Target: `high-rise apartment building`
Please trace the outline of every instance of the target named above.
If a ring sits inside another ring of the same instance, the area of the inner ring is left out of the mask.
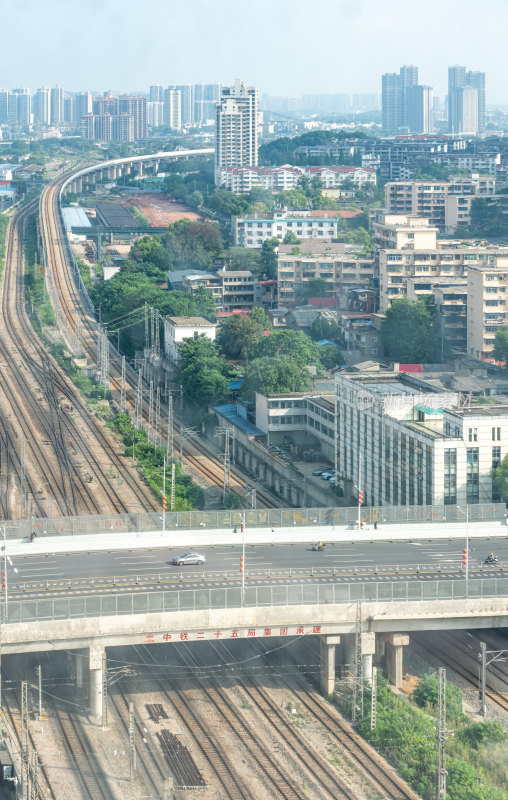
[[[64,122],[69,123],[73,123],[75,120],[75,99],[73,95],[64,94]]]
[[[467,275],[467,353],[473,357],[484,360],[493,358],[496,332],[500,328],[506,325],[508,320],[508,256],[496,256],[491,257],[488,265],[470,264]]]
[[[158,84],[149,86],[149,102],[163,102],[164,88],[162,84]]]
[[[187,84],[185,85],[179,85],[174,88],[180,93],[181,101],[181,125],[184,126],[194,124],[194,84]]]
[[[163,103],[163,124],[168,126],[175,130],[179,130],[181,127],[181,92],[172,87],[169,87],[164,90]]]
[[[146,138],[148,133],[147,126],[147,103],[146,98],[139,96],[134,96],[124,95],[119,98],[119,115],[125,114],[133,117],[134,123],[134,140]]]
[[[407,94],[407,126],[411,133],[424,134],[433,132],[433,91],[432,87],[420,85],[408,87]]]
[[[9,93],[8,89],[0,88],[0,124],[7,124],[8,122]]]
[[[148,101],[147,106],[147,117],[148,125],[152,128],[156,128],[162,126],[164,123],[164,119],[163,114],[164,104],[161,102],[152,101]]]
[[[465,66],[457,65],[448,68],[448,109],[449,131],[453,133],[477,133],[485,130],[485,73],[477,71],[467,71]]]
[[[257,125],[258,103],[258,90],[253,87],[247,87],[237,78],[233,87],[223,87],[220,100],[216,107],[216,147],[215,154],[216,184],[222,183],[221,170],[233,167],[256,166],[258,162],[258,142]]]
[[[51,102],[51,124],[56,125],[63,123],[64,119],[64,89],[58,85],[51,89],[50,104]]]
[[[83,116],[92,112],[92,96],[90,91],[86,91],[76,93],[75,102],[75,114],[76,120],[79,124]]]
[[[382,126],[384,131],[392,133],[407,129],[408,125],[408,90],[418,84],[418,68],[412,65],[405,65],[400,68],[399,73],[387,73],[382,76]]]
[[[51,120],[50,88],[46,87],[42,87],[37,90],[34,99],[34,119],[37,124],[42,125],[49,125]]]
[[[194,84],[194,122],[200,125],[203,125],[214,120],[216,104],[221,100],[221,84]]]
[[[25,127],[31,124],[31,96],[30,89],[25,87],[11,91],[9,96],[8,107],[8,121],[11,126],[18,127]]]

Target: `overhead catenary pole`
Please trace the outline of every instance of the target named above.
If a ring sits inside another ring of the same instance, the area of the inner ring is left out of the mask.
[[[128,729],[129,737],[129,755],[130,777],[131,782],[133,778],[133,774],[136,770],[136,753],[134,733],[135,733],[134,724],[134,709],[133,704],[131,701],[129,704],[129,725]]]
[[[438,719],[436,733],[437,731],[437,796],[438,800],[446,800],[446,780],[447,776],[446,765],[446,670],[443,668],[439,668],[438,677]]]
[[[358,515],[357,526],[359,532],[362,526],[361,513],[361,509],[363,502],[362,479],[362,457],[359,452],[358,459],[358,485],[357,489],[358,493]]]
[[[172,462],[171,475],[171,499],[170,506],[171,510],[174,510],[175,504],[175,464],[176,463]]]
[[[138,378],[136,395],[135,406],[135,427],[139,430],[142,426],[142,386],[143,382],[142,373],[142,368],[140,368],[138,372]]]
[[[42,718],[42,670],[41,665],[36,665],[36,669],[38,680],[38,716],[39,722]]]
[[[126,363],[125,356],[122,356],[121,369],[121,386],[120,407],[120,411],[125,414],[126,408]]]
[[[371,717],[370,724],[371,730],[375,730],[377,723],[377,668],[373,666],[372,675],[371,700]]]
[[[167,456],[173,463],[174,459],[174,443],[173,410],[173,398],[171,394],[169,394],[168,403],[168,413],[167,436]]]
[[[145,339],[144,344],[145,350],[150,347],[149,334],[149,323],[148,308],[148,304],[149,303],[145,302],[144,307],[144,312],[145,334]]]
[[[155,444],[158,446],[160,443],[161,419],[161,407],[160,390],[160,386],[157,386],[156,395],[155,418]]]
[[[23,797],[29,800],[29,741],[28,718],[28,686],[27,681],[22,681],[21,684],[21,781]]]
[[[479,696],[481,713],[484,717],[486,713],[486,646],[485,642],[480,642],[481,651],[479,655],[480,661],[480,689]]]
[[[154,412],[154,401],[153,380],[150,380],[149,399],[149,409],[148,432],[148,442],[153,440]]]
[[[107,728],[108,720],[108,694],[107,671],[107,661],[106,650],[104,649],[102,653],[102,692],[103,696],[102,701],[102,725],[104,731]]]

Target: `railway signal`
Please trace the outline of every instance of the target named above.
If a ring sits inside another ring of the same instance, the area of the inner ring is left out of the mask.
[[[468,558],[468,554],[466,549],[465,548],[462,552],[463,555],[462,560],[463,565],[466,566],[467,564]]]
[[[168,510],[167,509],[167,497],[165,496],[163,496],[163,501],[162,506],[164,511]]]
[[[364,501],[364,494],[362,490],[361,489],[358,493],[358,501],[360,506],[363,505]]]

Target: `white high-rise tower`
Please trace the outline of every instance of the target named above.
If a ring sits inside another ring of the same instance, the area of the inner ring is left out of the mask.
[[[217,186],[222,183],[222,170],[232,167],[251,166],[256,166],[258,162],[258,141],[257,126],[258,104],[258,90],[253,87],[247,87],[237,78],[233,87],[222,87],[220,100],[216,107],[216,142],[215,165],[215,178]]]

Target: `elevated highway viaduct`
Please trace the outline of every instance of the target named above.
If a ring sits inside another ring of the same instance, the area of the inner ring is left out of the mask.
[[[96,715],[101,715],[104,649],[132,644],[157,645],[206,640],[277,639],[306,636],[319,637],[322,691],[329,695],[334,689],[336,654],[351,670],[360,646],[362,676],[369,682],[374,658],[384,652],[390,681],[400,686],[403,672],[403,649],[413,631],[508,627],[508,545],[505,525],[492,523],[488,537],[473,534],[470,543],[471,557],[467,577],[462,564],[463,532],[451,525],[446,539],[413,537],[413,541],[352,541],[350,532],[328,532],[326,553],[312,553],[308,541],[296,541],[292,544],[247,543],[243,589],[238,567],[243,545],[229,533],[229,541],[201,547],[207,565],[181,569],[167,564],[173,555],[184,550],[172,541],[171,547],[83,554],[37,554],[14,557],[17,583],[11,580],[8,604],[3,603],[2,654],[65,650],[75,652],[77,683],[88,683],[90,705]],[[493,568],[483,567],[483,555],[494,548],[501,562]],[[98,558],[102,559],[102,577],[97,577]],[[52,579],[42,581],[45,571]],[[301,538],[312,532],[300,531]]]

